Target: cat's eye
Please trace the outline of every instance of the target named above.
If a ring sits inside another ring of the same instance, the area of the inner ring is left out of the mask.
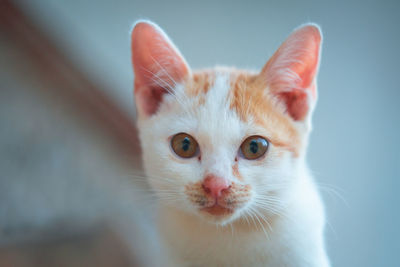
[[[171,140],[171,146],[174,152],[179,156],[183,158],[190,158],[196,156],[198,152],[199,148],[198,149],[198,144],[194,138],[188,134],[184,133],[179,133],[175,135],[174,135]]]
[[[269,143],[266,139],[260,136],[250,136],[241,144],[240,148],[241,156],[242,154],[244,158],[251,160],[257,159],[261,157],[265,154],[268,149]]]

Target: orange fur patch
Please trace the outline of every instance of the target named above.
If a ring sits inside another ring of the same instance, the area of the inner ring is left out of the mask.
[[[193,74],[185,83],[186,93],[189,97],[197,97],[198,99],[198,104],[200,105],[204,104],[205,100],[205,96],[213,85],[214,84],[216,75],[215,76],[215,71],[211,70],[203,70],[205,71],[200,71]]]
[[[240,173],[238,169],[238,163],[236,162],[232,167],[232,172],[235,177],[240,181],[243,181],[243,178]]]
[[[282,108],[277,104],[277,100],[270,94],[265,82],[256,75],[241,71],[236,73],[232,73],[231,78],[230,107],[235,110],[241,119],[246,122],[253,118],[255,123],[266,129],[271,135],[266,137],[269,138],[273,145],[284,148],[293,152],[296,157],[299,154],[300,136],[298,132],[294,126],[293,122],[289,116],[283,112]]]
[[[240,119],[246,122],[251,119],[257,124],[266,129],[270,136],[266,136],[273,145],[291,151],[295,157],[299,155],[301,137],[289,115],[284,112],[284,103],[279,104],[279,100],[271,94],[266,82],[263,78],[256,74],[246,71],[231,69],[218,68],[214,70],[206,70],[195,72],[185,82],[185,91],[188,96],[197,98],[198,105],[204,104],[206,95],[215,82],[217,72],[222,72],[229,73],[230,77],[230,92],[228,98],[230,104],[230,108],[236,111]],[[236,172],[238,179],[240,174]]]

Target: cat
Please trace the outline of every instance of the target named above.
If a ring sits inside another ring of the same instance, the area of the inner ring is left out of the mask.
[[[151,21],[141,20],[136,22],[131,33],[131,48],[134,73],[134,93],[137,112],[137,124],[142,148],[144,168],[149,184],[159,198],[158,213],[159,232],[170,257],[170,266],[330,266],[325,250],[323,234],[325,221],[324,210],[319,194],[305,163],[305,157],[311,125],[311,116],[317,100],[316,79],[320,60],[322,36],[319,26],[312,24],[306,24],[294,30],[259,72],[222,67],[197,71],[192,71],[180,52],[160,27]]]

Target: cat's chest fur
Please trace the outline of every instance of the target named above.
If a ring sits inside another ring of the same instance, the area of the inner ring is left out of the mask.
[[[158,224],[160,233],[172,266],[297,266],[325,267],[329,265],[325,252],[323,239],[324,219],[323,207],[314,182],[308,172],[305,161],[308,139],[311,129],[311,118],[317,98],[316,78],[320,55],[321,33],[317,25],[306,25],[294,31],[271,58],[259,73],[231,68],[216,68],[193,72],[164,32],[156,24],[146,21],[139,21],[132,31],[132,57],[135,75],[135,98],[138,115],[138,127],[143,154],[143,161],[147,179],[159,202]]]

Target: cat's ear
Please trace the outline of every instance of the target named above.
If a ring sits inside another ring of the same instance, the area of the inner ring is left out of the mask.
[[[269,88],[273,95],[277,96],[284,104],[289,115],[296,121],[304,121],[310,113],[315,104],[317,96],[316,87],[316,76],[318,71],[319,65],[322,37],[320,29],[316,24],[307,24],[298,28],[289,36],[263,68],[260,75],[265,79]]]
[[[182,82],[190,72],[190,70],[186,62],[172,42],[159,26],[149,21],[137,21],[134,26],[131,35],[131,44],[132,60],[135,78],[134,82],[135,92],[135,97],[138,115],[147,117],[153,115],[157,110],[163,98],[163,94],[171,93],[176,84]]]

